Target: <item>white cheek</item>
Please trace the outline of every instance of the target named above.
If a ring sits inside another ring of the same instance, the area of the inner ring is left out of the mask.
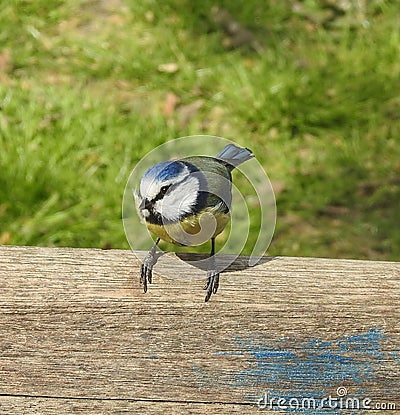
[[[155,206],[155,210],[159,212],[165,219],[172,221],[177,221],[181,217],[191,212],[194,205],[195,205],[199,188],[199,180],[195,177],[190,177],[182,183],[165,195],[164,198],[156,202]]]

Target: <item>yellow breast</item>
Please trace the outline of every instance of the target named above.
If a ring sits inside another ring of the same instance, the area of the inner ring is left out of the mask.
[[[230,219],[230,214],[217,211],[212,208],[206,208],[197,214],[184,218],[181,222],[177,223],[161,225],[146,223],[148,229],[158,237],[167,242],[179,245],[193,246],[200,245],[215,237],[223,231]]]

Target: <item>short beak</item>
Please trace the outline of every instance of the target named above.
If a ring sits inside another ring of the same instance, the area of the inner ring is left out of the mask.
[[[143,198],[140,203],[139,208],[141,210],[145,209],[149,209],[150,207],[150,202],[145,198]]]

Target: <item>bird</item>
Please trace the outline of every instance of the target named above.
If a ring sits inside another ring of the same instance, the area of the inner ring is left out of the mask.
[[[191,156],[180,159],[160,162],[147,169],[141,178],[138,190],[134,191],[135,202],[137,211],[141,220],[156,238],[154,244],[141,265],[140,282],[146,294],[148,284],[152,283],[152,276],[153,268],[163,252],[156,251],[160,240],[180,246],[196,246],[211,241],[211,248],[208,265],[205,302],[209,301],[212,294],[216,294],[219,286],[219,273],[216,268],[215,255],[215,239],[224,229],[230,220],[232,197],[232,172],[237,166],[254,157],[253,152],[247,148],[243,148],[233,144],[227,144],[215,157],[207,156]]]

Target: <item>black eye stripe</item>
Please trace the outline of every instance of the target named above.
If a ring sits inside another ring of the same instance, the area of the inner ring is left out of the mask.
[[[161,194],[165,195],[170,187],[172,186],[170,185],[165,186],[161,187],[160,192]]]
[[[172,185],[173,184],[171,184],[161,187],[160,191],[157,195],[152,201],[153,203],[163,198],[169,189]]]
[[[173,183],[167,184],[169,185],[162,186],[159,192],[153,200],[152,198],[152,201],[153,203],[157,201],[162,199],[171,187],[173,189],[177,187],[191,177],[190,173],[189,175],[184,176],[180,181]],[[198,177],[197,180],[199,180]]]

